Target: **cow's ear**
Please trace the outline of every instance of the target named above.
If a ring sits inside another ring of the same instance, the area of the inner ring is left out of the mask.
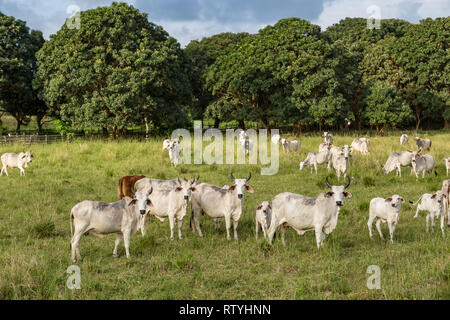
[[[257,208],[257,210],[261,210],[262,206],[263,205],[259,205]]]
[[[229,191],[234,191],[236,187],[236,185],[233,185],[229,187],[228,190]]]
[[[326,193],[325,196],[325,197],[329,198],[329,197],[333,196],[334,192],[330,191]]]
[[[404,198],[402,197],[399,198],[401,202],[405,202]]]
[[[348,192],[344,192],[345,199],[346,198],[352,198],[352,194]]]
[[[174,190],[178,192],[182,190],[184,188],[180,187],[178,187]]]
[[[254,193],[254,191],[252,187],[248,185],[246,185],[246,190],[251,193]]]
[[[445,194],[442,195],[444,196],[442,197],[447,198],[447,195]]]
[[[130,201],[129,206],[135,205],[137,201],[138,200],[134,199]]]
[[[147,206],[152,207],[153,205],[150,199],[149,198],[146,202]]]
[[[191,190],[192,191],[194,192],[198,190],[194,187],[192,187]]]
[[[392,198],[389,198],[385,199],[385,202],[391,202],[392,200]]]
[[[435,194],[430,197],[433,199],[437,198],[436,197],[436,194]]]
[[[269,209],[272,209],[270,203],[268,206]]]

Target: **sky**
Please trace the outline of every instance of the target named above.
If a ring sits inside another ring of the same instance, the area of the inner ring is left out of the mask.
[[[308,20],[324,29],[348,17],[379,18],[383,19],[397,18],[416,23],[425,18],[446,17],[450,15],[450,0],[299,0],[129,0],[122,2],[127,2],[143,12],[147,13],[150,21],[162,26],[168,33],[179,41],[182,47],[186,46],[191,40],[200,40],[205,37],[224,32],[245,32],[254,33],[268,25],[272,25],[282,18],[296,17]],[[58,31],[65,22],[73,13],[70,9],[76,6],[82,10],[92,9],[101,6],[110,5],[113,1],[101,0],[0,0],[0,11],[5,14],[26,21],[29,28],[43,31],[45,40]]]

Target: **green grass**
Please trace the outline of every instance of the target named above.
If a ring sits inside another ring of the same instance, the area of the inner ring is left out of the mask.
[[[380,240],[374,228],[374,240],[369,239],[367,227],[368,203],[375,196],[388,197],[397,192],[408,200],[417,200],[421,194],[439,189],[445,174],[442,158],[450,155],[449,134],[441,131],[421,134],[433,140],[432,155],[436,157],[438,177],[431,175],[418,181],[404,168],[402,178],[396,178],[394,172],[384,177],[378,163],[384,163],[389,153],[403,149],[398,142],[399,134],[386,137],[371,137],[371,156],[355,155],[350,171],[353,180],[349,190],[354,196],[346,200],[336,230],[328,237],[320,251],[316,248],[314,232],[308,232],[300,238],[291,228],[286,233],[287,248],[283,247],[277,237],[271,247],[262,238],[255,240],[254,221],[255,207],[264,200],[271,200],[276,194],[287,191],[313,196],[327,190],[324,181],[327,174],[326,166],[320,166],[318,175],[298,171],[298,163],[310,151],[315,151],[322,140],[319,136],[301,137],[302,149],[299,153],[286,155],[280,152],[280,171],[275,176],[260,176],[258,165],[182,165],[171,169],[167,152],[161,152],[162,141],[78,142],[31,146],[34,160],[26,170],[26,177],[19,177],[19,170],[9,168],[10,177],[0,176],[0,299],[450,299],[450,281],[449,236],[443,240],[437,227],[435,234],[426,234],[424,214],[413,220],[415,209],[404,203],[393,245]],[[104,238],[83,237],[81,243],[81,290],[66,289],[67,269],[71,264],[69,214],[75,204],[86,199],[115,202],[117,179],[124,175],[139,174],[162,179],[170,179],[178,176],[190,178],[200,175],[200,181],[219,185],[230,184],[229,174],[232,169],[236,177],[245,177],[252,172],[250,184],[256,192],[247,195],[238,229],[239,241],[227,241],[224,227],[215,231],[212,221],[204,216],[201,221],[204,239],[194,235],[189,228],[189,211],[183,226],[183,240],[169,241],[169,222],[149,219],[145,238],[138,234],[132,237],[130,249],[131,258],[127,261],[122,244],[119,250],[120,258],[112,258],[115,235]],[[369,276],[366,272],[369,265],[378,265],[381,269],[381,290],[370,290],[365,286]],[[0,153],[22,151],[22,145],[0,146]],[[351,144],[352,137],[335,135],[335,145]],[[331,173],[330,182],[337,183],[336,175]],[[383,231],[387,236],[387,226],[383,225]],[[415,148],[410,140],[409,149]]]

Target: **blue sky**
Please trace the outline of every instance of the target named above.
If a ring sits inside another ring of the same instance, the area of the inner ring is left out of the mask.
[[[324,29],[346,17],[368,17],[376,15],[382,18],[399,18],[415,23],[424,18],[446,17],[450,15],[450,0],[318,0],[314,1],[298,0],[129,0],[123,2],[128,2],[143,12],[148,13],[150,21],[163,26],[166,31],[180,42],[183,47],[191,41],[222,32],[245,32],[255,33],[260,29],[268,25],[272,25],[282,18],[295,17],[306,19],[320,26]],[[30,28],[41,30],[47,40],[50,34],[56,33],[70,15],[68,8],[74,4],[82,10],[108,5],[113,1],[101,0],[0,0],[0,11],[25,21]]]

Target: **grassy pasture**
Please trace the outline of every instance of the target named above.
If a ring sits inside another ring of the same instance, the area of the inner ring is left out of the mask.
[[[399,134],[386,137],[371,137],[371,156],[355,155],[349,172],[353,179],[349,190],[354,196],[347,199],[339,217],[337,228],[326,240],[320,251],[316,248],[314,232],[308,232],[301,238],[291,229],[286,232],[287,248],[283,247],[278,237],[271,248],[261,237],[255,241],[254,215],[256,206],[264,200],[271,200],[276,194],[287,191],[313,196],[325,191],[326,166],[321,166],[317,176],[306,170],[299,172],[298,162],[310,151],[315,151],[322,140],[319,136],[302,138],[302,152],[285,155],[280,149],[280,171],[274,176],[260,176],[258,165],[182,165],[170,169],[168,153],[161,151],[162,140],[105,142],[87,141],[31,146],[35,158],[26,170],[26,177],[19,177],[19,169],[9,168],[10,177],[0,176],[0,299],[450,299],[449,227],[444,240],[437,225],[434,234],[426,234],[424,213],[417,219],[412,219],[416,209],[406,203],[396,230],[394,244],[380,240],[374,225],[374,240],[369,239],[367,225],[369,200],[375,196],[388,197],[397,192],[408,200],[416,201],[421,194],[439,189],[445,176],[443,157],[450,154],[449,133],[440,131],[423,134],[433,140],[432,154],[436,159],[438,176],[429,175],[418,181],[404,167],[402,178],[396,177],[394,172],[384,177],[378,163],[384,163],[390,152],[405,149],[399,145]],[[81,269],[81,290],[66,289],[67,269],[71,264],[69,217],[70,210],[78,201],[88,200],[116,201],[116,182],[120,176],[138,174],[168,180],[178,176],[189,178],[200,175],[200,181],[219,185],[230,184],[229,174],[232,169],[236,177],[246,177],[251,170],[253,176],[250,184],[256,192],[247,195],[238,229],[239,241],[227,241],[224,224],[220,230],[214,230],[212,221],[204,216],[201,221],[204,239],[192,234],[189,228],[190,209],[183,225],[183,240],[169,241],[169,224],[153,218],[147,222],[147,235],[143,238],[139,233],[132,237],[130,247],[131,259],[126,260],[123,245],[119,248],[120,258],[112,258],[115,235],[102,239],[90,236],[81,238],[81,253],[84,260],[78,264]],[[369,290],[366,285],[369,265],[378,265],[381,269],[381,290]],[[20,145],[0,146],[0,153],[23,151]],[[353,138],[335,135],[335,145],[350,144]],[[337,184],[336,176],[331,173],[330,182]],[[408,149],[415,148],[410,138]],[[387,236],[386,224],[381,227]]]

